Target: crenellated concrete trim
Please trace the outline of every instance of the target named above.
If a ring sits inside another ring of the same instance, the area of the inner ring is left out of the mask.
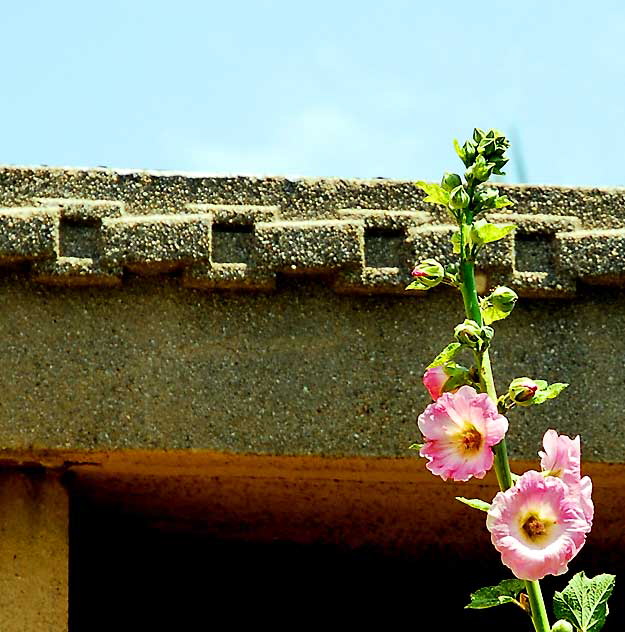
[[[449,237],[454,227],[442,208],[423,203],[423,194],[413,183],[380,179],[368,181],[330,179],[290,180],[283,178],[223,177],[132,171],[7,167],[0,169],[0,268],[21,263],[36,282],[55,285],[108,286],[121,284],[125,269],[140,275],[176,273],[183,287],[267,291],[275,289],[277,274],[323,274],[335,290],[342,293],[398,293],[410,282],[409,271],[415,260],[433,256],[446,261],[451,255]],[[593,285],[625,285],[625,190],[527,186],[501,186],[516,204],[513,210],[489,215],[491,222],[509,222],[511,212],[518,227],[516,233],[484,251],[481,262],[484,286],[505,283],[527,297],[570,297],[576,294],[578,281]]]

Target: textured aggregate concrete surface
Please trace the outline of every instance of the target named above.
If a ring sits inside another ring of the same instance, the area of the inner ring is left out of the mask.
[[[424,365],[451,339],[451,330],[463,317],[459,296],[439,288],[427,294],[403,292],[414,260],[430,256],[449,258],[451,226],[443,211],[422,202],[423,194],[410,182],[233,178],[121,171],[0,167],[0,361],[0,448],[6,462],[49,450],[69,453],[114,450],[205,450],[253,454],[391,457],[410,456],[406,446],[418,439],[415,419],[428,402],[420,381]],[[514,458],[535,458],[539,438],[547,427],[583,436],[585,459],[622,463],[625,451],[621,430],[625,351],[625,191],[507,185],[506,194],[516,201],[513,215],[498,212],[491,220],[516,223],[519,230],[481,258],[483,289],[507,282],[523,296],[510,319],[497,324],[492,353],[499,388],[519,374],[572,384],[563,395],[542,407],[513,413],[509,445]]]

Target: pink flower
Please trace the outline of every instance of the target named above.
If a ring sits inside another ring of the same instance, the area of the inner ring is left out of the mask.
[[[426,370],[423,376],[423,383],[433,400],[437,400],[441,396],[443,387],[449,378],[445,371],[443,366],[435,366]]]
[[[541,459],[541,469],[548,475],[560,478],[569,488],[571,493],[578,501],[588,522],[592,524],[594,513],[594,506],[591,499],[592,489],[592,482],[589,476],[581,477],[581,452],[579,435],[573,439],[564,435],[559,435],[554,429],[546,430],[543,440],[544,451],[538,452]]]
[[[419,416],[418,425],[425,438],[425,444],[420,451],[420,455],[428,459],[427,468],[433,473],[446,480],[450,478],[457,481],[468,481],[472,476],[482,479],[493,464],[494,456],[491,448],[502,440],[508,427],[508,420],[499,414],[495,405],[486,393],[478,394],[471,386],[461,386],[456,393],[444,393]]]
[[[566,484],[560,479],[533,471],[528,471],[520,477],[514,486],[504,492],[497,493],[487,514],[487,527],[491,534],[492,543],[501,554],[503,564],[509,567],[517,578],[525,580],[538,580],[549,574],[559,575],[568,571],[568,563],[582,547],[591,528],[579,504],[571,494]]]

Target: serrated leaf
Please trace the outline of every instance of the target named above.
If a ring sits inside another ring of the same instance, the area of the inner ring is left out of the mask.
[[[453,358],[462,345],[457,342],[453,342],[446,346],[434,359],[426,368],[427,369],[444,364]]]
[[[554,593],[553,607],[556,618],[565,620],[572,624],[580,632],[599,632],[602,628],[609,611],[607,601],[613,590],[615,582],[615,575],[603,574],[588,579],[583,571],[573,577],[563,591]]]
[[[417,181],[416,185],[420,187],[428,196],[423,200],[426,202],[448,206],[450,201],[450,194],[440,185],[436,183],[430,183],[423,181]]]
[[[494,242],[503,238],[516,228],[516,226],[512,224],[504,225],[498,225],[488,222],[485,220],[478,220],[473,226],[471,230],[471,240],[477,245],[481,245]]]
[[[500,582],[498,585],[486,587],[480,589],[470,595],[470,603],[464,608],[471,609],[483,609],[501,605],[507,603],[513,603],[520,605],[517,599],[519,595],[525,588],[525,582],[517,579],[508,579]]]
[[[457,500],[466,505],[472,508],[480,510],[486,512],[489,510],[491,505],[487,502],[480,499],[468,499],[464,497],[456,497],[456,501]]]
[[[565,383],[554,383],[541,389],[541,385],[539,383],[539,389],[536,393],[532,399],[532,404],[543,404],[546,400],[555,398],[569,385]],[[537,384],[540,381],[536,381]]]

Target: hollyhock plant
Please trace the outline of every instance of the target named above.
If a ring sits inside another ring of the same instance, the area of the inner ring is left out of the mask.
[[[557,621],[551,626],[539,580],[548,575],[562,575],[585,542],[593,521],[592,482],[588,476],[581,477],[580,437],[571,438],[548,429],[544,435],[540,471],[529,471],[519,476],[511,473],[506,440],[509,418],[516,407],[535,407],[559,396],[568,384],[524,377],[514,378],[503,395],[497,393],[489,354],[495,332],[492,324],[511,316],[519,297],[511,287],[499,286],[483,296],[478,296],[475,269],[484,246],[504,239],[517,227],[489,221],[489,213],[508,214],[512,201],[487,183],[492,175],[501,175],[509,142],[500,131],[475,129],[472,137],[462,145],[455,141],[455,149],[464,166],[464,176],[447,172],[439,183],[416,182],[427,195],[423,201],[442,206],[458,227],[451,236],[451,247],[459,262],[445,265],[432,258],[430,249],[425,250],[426,259],[415,264],[409,290],[432,290],[443,283],[460,290],[465,313],[454,330],[453,339],[431,362],[422,379],[433,401],[417,419],[425,443],[414,445],[427,460],[426,468],[444,480],[464,481],[483,477],[493,467],[500,490],[491,501],[458,497],[464,504],[487,513],[486,527],[503,563],[518,579],[505,579],[498,584],[474,591],[467,608],[484,609],[511,602],[521,607],[531,618],[535,632],[600,632],[607,615],[607,601],[614,587],[614,575],[602,574],[590,579],[578,572],[563,591],[554,593],[553,612]],[[454,362],[459,353],[472,358],[467,368]]]
[[[513,487],[497,493],[487,513],[486,525],[491,534],[492,543],[501,554],[503,564],[509,567],[517,578],[525,580],[538,580],[549,574],[558,575],[567,572],[569,562],[581,548],[591,527],[575,497],[571,495],[568,486],[560,479],[549,476],[545,477],[538,472],[528,471],[521,476]]]
[[[444,393],[419,416],[418,425],[425,438],[425,443],[419,454],[428,459],[427,468],[433,473],[446,480],[450,478],[456,481],[467,481],[472,477],[483,478],[493,465],[494,458],[492,447],[502,440],[508,428],[508,420],[498,412],[496,407],[485,392],[478,394],[471,386],[463,386],[455,393]]]

